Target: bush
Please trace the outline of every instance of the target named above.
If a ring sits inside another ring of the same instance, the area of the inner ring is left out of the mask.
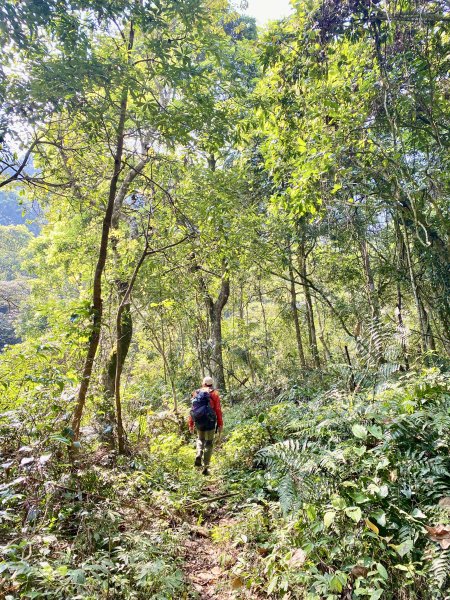
[[[248,427],[241,428],[233,434],[229,444],[239,446],[244,453],[253,451],[267,436],[264,424],[274,426],[274,437],[280,437],[279,423],[283,423],[285,438],[266,445],[257,455],[266,468],[265,485],[266,495],[270,495],[273,485],[277,488],[284,519],[274,523],[266,544],[270,551],[267,557],[257,559],[253,569],[243,569],[241,561],[236,567],[236,575],[246,573],[247,581],[277,597],[304,597],[313,600],[336,597],[399,598],[397,590],[407,587],[409,599],[443,599],[449,575],[450,516],[448,506],[450,502],[450,408],[449,377],[433,368],[420,374],[409,374],[371,394],[347,397],[335,392],[318,395],[307,405],[292,408],[281,405],[272,408]],[[261,540],[251,536],[248,541],[257,547]]]

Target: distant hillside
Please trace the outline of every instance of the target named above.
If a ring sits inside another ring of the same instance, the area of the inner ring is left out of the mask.
[[[40,215],[40,210],[38,206],[31,205],[30,202],[19,197],[17,193],[10,191],[0,191],[0,225],[24,225],[35,234],[39,234],[40,226],[37,220]]]

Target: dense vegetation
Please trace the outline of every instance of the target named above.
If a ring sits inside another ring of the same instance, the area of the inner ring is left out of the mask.
[[[71,2],[5,0],[0,8],[2,59],[0,70],[0,488],[0,598],[257,598],[445,600],[450,590],[450,303],[449,252],[450,13],[445,0],[295,0],[293,15],[261,29],[227,0],[75,0]],[[194,469],[194,447],[186,424],[191,392],[205,375],[213,375],[224,401],[225,436],[214,452],[212,475],[206,478]]]

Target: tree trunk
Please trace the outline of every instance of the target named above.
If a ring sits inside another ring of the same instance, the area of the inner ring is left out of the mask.
[[[323,364],[326,365],[327,363],[332,361],[332,356],[331,351],[329,347],[325,338],[325,318],[322,319],[321,314],[320,308],[316,297],[315,302],[316,315],[318,315],[319,329],[319,339],[323,347],[324,352],[323,355]]]
[[[307,279],[307,264],[305,244],[303,240],[302,240],[299,246],[299,269],[302,277],[306,308],[306,312],[308,327],[309,343],[314,366],[316,368],[320,368],[320,359],[318,350],[313,308],[312,300],[309,287],[306,283]]]
[[[130,311],[130,297],[140,269],[148,254],[149,240],[150,216],[149,217],[146,235],[146,243],[143,251],[136,265],[129,283],[118,309],[116,319],[116,362],[115,383],[114,387],[117,425],[118,449],[120,455],[126,453],[126,442],[122,416],[121,391],[121,377],[126,356],[127,355],[132,335],[132,325]],[[128,327],[128,333],[124,327]],[[128,321],[126,316],[128,313]]]
[[[222,338],[221,315],[218,311],[214,310],[211,316],[211,329],[212,351],[212,355],[211,357],[213,370],[212,375],[218,388],[225,391],[226,386],[223,361],[222,346]]]
[[[266,314],[261,287],[261,281],[259,278],[258,283],[258,292],[262,315],[263,319],[264,330],[265,348],[265,352],[268,363],[270,360],[270,352],[269,354],[270,339],[267,322]]]
[[[104,400],[104,405],[103,414],[99,420],[102,430],[100,434],[102,439],[112,447],[115,447],[115,432],[117,428],[117,421],[114,407],[115,403],[115,383],[117,367],[117,348],[115,347],[111,352],[103,374]],[[121,359],[120,371],[122,371],[128,352],[131,343],[133,331],[133,326],[130,303],[126,303],[123,307],[121,318],[121,328],[122,334],[120,340],[120,361]]]
[[[116,417],[116,423],[119,453],[122,454],[125,452],[125,438],[122,415],[122,411],[120,397],[120,379],[128,352],[132,337],[132,321],[130,307],[130,302],[120,306],[117,315],[117,328],[116,351],[115,349],[116,359],[115,363],[116,367],[114,382],[115,397]]]
[[[143,156],[139,162],[130,168],[116,194],[111,222],[110,242],[118,277],[115,283],[119,305],[129,285],[129,281],[123,281],[120,277],[120,263],[118,249],[118,232],[123,203],[135,178],[142,173],[149,160],[147,142],[143,141]],[[114,432],[116,428],[116,418],[114,406],[115,402],[115,378],[117,363],[116,343],[111,351],[103,373],[104,399],[102,409],[102,416],[98,419],[101,427],[101,438],[113,447],[115,442]],[[133,329],[132,316],[129,302],[123,307],[122,327],[123,333],[121,345],[121,371],[125,362],[131,342]]]
[[[403,231],[400,232],[403,238],[405,253],[407,267],[414,299],[416,306],[421,336],[421,343],[423,352],[426,352],[428,347],[427,334],[427,325],[424,320],[423,307],[420,297],[412,262],[412,259],[410,250],[408,233],[403,215],[401,217],[403,227]]]
[[[379,321],[380,315],[380,309],[378,299],[376,293],[375,286],[368,248],[366,239],[362,236],[359,241],[359,245],[362,259],[366,283],[367,297],[371,312],[372,318]]]
[[[221,290],[215,303],[209,295],[207,297],[207,302],[210,320],[212,347],[212,353],[211,357],[212,365],[212,375],[218,388],[224,392],[226,391],[226,387],[223,358],[222,329],[222,312],[228,300],[230,292],[230,286],[228,276],[224,275],[222,279]]]
[[[402,309],[402,297],[400,285],[397,281],[397,301],[396,312],[401,338],[401,343],[405,364],[405,369],[409,371],[409,362],[407,350],[406,337],[406,330],[404,325]]]
[[[292,260],[290,256],[289,263],[290,293],[291,299],[291,308],[293,316],[296,334],[297,349],[299,357],[301,368],[304,369],[306,368],[306,363],[302,341],[300,324],[297,305],[297,297],[295,285],[295,280],[292,265]]]
[[[100,247],[94,277],[92,299],[92,309],[93,323],[86,356],[83,368],[82,377],[72,421],[73,436],[74,440],[78,440],[83,411],[89,386],[95,358],[99,344],[103,312],[102,285],[102,278],[106,262],[108,246],[108,241],[115,200],[121,168],[124,143],[125,123],[128,99],[128,86],[123,89],[120,107],[116,146],[114,157],[114,166],[113,175],[110,182],[107,206],[103,220]],[[132,51],[134,40],[134,28],[131,22],[128,43],[128,53]]]

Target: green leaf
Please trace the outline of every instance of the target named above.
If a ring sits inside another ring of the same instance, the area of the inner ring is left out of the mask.
[[[370,497],[365,494],[365,493],[357,491],[354,492],[350,494],[355,503],[360,504],[370,501]]]
[[[339,574],[334,574],[329,583],[329,590],[335,592],[341,593],[345,584],[346,584],[347,580],[347,579],[346,575],[342,573],[337,573]]]
[[[387,485],[383,485],[382,487],[381,485],[378,495],[382,498],[383,498],[387,497],[389,493],[389,489]]]
[[[408,538],[407,540],[398,545],[390,544],[390,548],[391,547],[398,553],[400,557],[403,557],[411,551],[414,546],[414,543],[412,539]]]
[[[387,571],[384,566],[380,563],[377,563],[376,565],[376,569],[383,579],[387,580],[388,579],[388,575]]]
[[[333,495],[331,499],[331,503],[333,507],[339,510],[342,510],[346,508],[346,503],[344,499],[340,496],[336,494],[334,495]]]
[[[377,425],[373,425],[368,427],[368,430],[370,434],[376,438],[376,439],[381,440],[383,439],[383,431],[381,427]]]
[[[379,511],[375,511],[370,515],[378,522],[379,526],[380,524],[383,528],[386,524],[386,515],[384,511],[378,510]]]
[[[349,507],[344,510],[346,515],[354,521],[356,522],[360,521],[362,516],[362,512],[360,508],[358,507]]]
[[[367,437],[367,429],[363,426],[359,424],[356,424],[352,426],[352,431],[353,435],[359,439],[366,439]]]
[[[267,589],[267,594],[271,594],[277,586],[279,577],[280,576],[276,575],[270,580],[270,582]]]
[[[76,570],[69,571],[69,576],[75,584],[84,584],[86,580],[84,571],[80,569],[76,569]]]
[[[327,511],[324,515],[324,524],[325,528],[327,528],[334,522],[336,514],[336,511]]]

